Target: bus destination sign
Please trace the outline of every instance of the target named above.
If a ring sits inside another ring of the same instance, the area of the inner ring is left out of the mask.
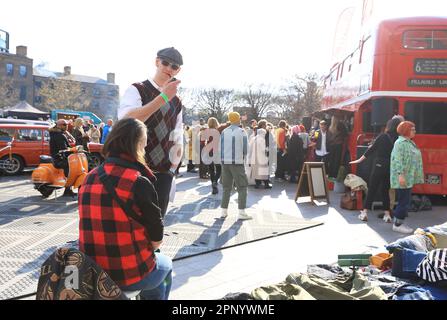
[[[415,59],[414,64],[414,70],[415,74],[428,75],[447,75],[447,59]]]
[[[443,88],[447,88],[447,79],[408,79],[408,86],[411,87],[430,87]]]

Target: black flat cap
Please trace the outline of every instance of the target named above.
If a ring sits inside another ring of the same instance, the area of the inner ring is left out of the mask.
[[[178,50],[173,47],[169,47],[161,50],[157,52],[157,57],[165,59],[169,62],[180,65],[183,65],[183,61],[182,56]]]

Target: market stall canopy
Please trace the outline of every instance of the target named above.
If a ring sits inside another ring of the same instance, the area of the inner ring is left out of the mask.
[[[3,110],[4,116],[7,117],[16,117],[19,119],[24,119],[37,120],[40,118],[44,120],[47,120],[50,116],[49,112],[42,111],[32,106],[25,101],[22,101],[12,107],[8,107],[4,109]]]

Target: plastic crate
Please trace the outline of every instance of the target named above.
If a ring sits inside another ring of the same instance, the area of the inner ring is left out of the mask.
[[[338,262],[339,266],[367,266],[370,264],[369,260],[372,255],[370,254],[344,254],[342,255],[338,255]]]

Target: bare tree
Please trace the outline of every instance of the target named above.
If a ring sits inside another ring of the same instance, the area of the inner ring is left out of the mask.
[[[286,93],[273,97],[273,103],[275,112],[278,118],[283,119],[287,119],[288,122],[293,123],[298,122],[301,117],[299,105],[300,100],[298,96],[296,100],[291,94]]]
[[[308,73],[303,76],[295,75],[294,79],[290,88],[294,95],[297,99],[297,107],[301,109],[301,115],[309,115],[315,112],[320,110],[321,106],[322,92],[321,82],[322,76],[315,73]]]
[[[319,110],[320,111],[322,94],[321,85],[321,76],[312,72],[311,74],[299,75],[295,75],[288,85],[282,88],[281,92],[281,96],[276,104],[278,105],[277,110],[281,111],[280,114],[284,119],[289,119],[297,123],[303,116],[307,116]]]
[[[248,112],[251,117],[257,120],[266,115],[267,111],[269,111],[273,106],[274,96],[271,89],[262,85],[255,87],[253,85],[249,85],[247,89],[243,92],[238,95],[238,100],[242,102],[243,106],[244,107],[248,108]]]
[[[19,90],[17,90],[16,86],[15,86],[13,81],[9,79],[4,79],[1,84],[0,87],[0,107],[5,107],[12,106],[16,105],[19,101]]]
[[[90,105],[91,100],[86,93],[80,82],[74,81],[49,78],[49,80],[43,83],[41,88],[39,94],[43,99],[44,109],[49,110],[57,108],[63,109],[82,110],[86,110]]]
[[[234,91],[232,90],[211,88],[207,89],[203,89],[196,92],[195,97],[196,105],[200,114],[206,115],[208,117],[215,117],[219,122],[223,122],[227,113],[229,112],[234,103]]]

